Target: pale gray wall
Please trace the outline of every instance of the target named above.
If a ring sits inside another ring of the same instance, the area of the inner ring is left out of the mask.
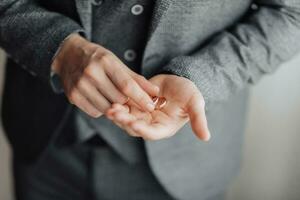
[[[6,138],[3,137],[3,130],[0,121],[0,200],[13,200],[12,193],[12,187],[11,174],[10,159],[11,157],[8,144],[7,143]],[[2,50],[0,48],[0,102],[1,104],[2,88],[3,79],[4,67],[3,68],[4,61],[4,55]]]
[[[250,105],[249,121],[245,140],[243,164],[240,175],[235,181],[228,194],[228,200],[300,200],[300,147],[298,144],[300,140],[300,61],[300,56],[282,67],[275,74],[267,77],[253,88]],[[10,159],[9,149],[6,141],[0,132],[0,200],[12,200],[12,195],[9,163]],[[0,74],[3,75],[3,68],[1,62],[2,55],[0,55]],[[0,76],[0,82],[2,82],[2,76]]]
[[[300,200],[300,101],[300,56],[299,56],[282,66],[276,73],[270,76],[266,76],[260,83],[253,88],[252,92],[250,109],[248,126],[246,134],[244,150],[244,161],[241,173],[231,190],[229,199],[238,200]]]

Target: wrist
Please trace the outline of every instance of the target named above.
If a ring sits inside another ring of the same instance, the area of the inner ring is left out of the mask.
[[[71,34],[62,42],[55,55],[53,59],[53,61],[51,65],[51,72],[56,74],[60,74],[61,68],[64,65],[62,64],[64,61],[66,56],[71,55],[69,54],[70,50],[72,52],[75,48],[76,50],[76,46],[80,45],[86,40],[77,33],[72,33],[74,34]]]

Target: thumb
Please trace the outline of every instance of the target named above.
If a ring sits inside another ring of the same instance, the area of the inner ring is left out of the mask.
[[[197,137],[199,137],[201,140],[206,141],[210,140],[211,135],[210,134],[208,127],[205,111],[205,102],[200,92],[197,94],[193,95],[191,99],[189,101],[187,105],[187,110],[190,120],[191,125],[193,130]]]

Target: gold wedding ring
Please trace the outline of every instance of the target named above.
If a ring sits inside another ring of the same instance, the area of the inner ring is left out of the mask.
[[[167,102],[166,98],[162,97],[158,97],[156,96],[152,98],[153,103],[155,106],[155,110],[159,110],[166,106]],[[128,96],[125,103],[123,103],[123,105],[127,104],[130,100],[130,99]]]
[[[158,96],[152,98],[152,99],[155,106],[155,110],[159,110],[163,108],[167,103],[167,102],[166,98],[162,97],[156,97]]]

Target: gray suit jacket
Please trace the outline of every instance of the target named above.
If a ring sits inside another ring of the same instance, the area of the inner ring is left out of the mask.
[[[207,103],[207,111],[208,121],[212,134],[212,142],[204,143],[196,139],[188,125],[183,128],[172,138],[155,142],[146,142],[146,148],[150,165],[156,176],[170,194],[179,199],[200,199],[223,190],[238,170],[247,103],[247,85],[257,82],[262,75],[272,72],[283,62],[291,58],[300,48],[300,1],[295,0],[157,0],[142,65],[142,72],[147,78],[159,73],[171,73],[188,78],[196,84],[202,93]],[[84,31],[88,39],[91,34],[91,5],[89,1],[79,0],[54,0],[49,2],[34,0],[5,0],[0,3],[0,44],[14,61],[41,80],[49,81],[51,60],[61,41],[69,34],[75,31]],[[101,118],[102,135],[128,162],[136,162],[139,156],[138,149],[132,139],[124,134],[121,129],[113,128],[108,120]],[[77,8],[76,13],[68,7],[74,3]],[[250,9],[252,2],[257,5],[259,9]],[[8,130],[13,130],[7,121]],[[18,141],[14,148],[18,148]]]

